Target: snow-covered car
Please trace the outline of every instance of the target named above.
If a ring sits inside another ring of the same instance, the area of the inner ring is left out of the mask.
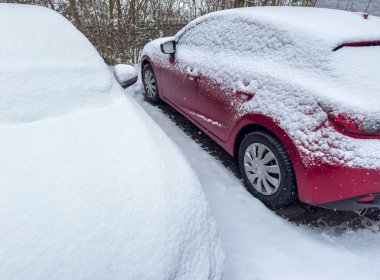
[[[245,184],[249,191],[268,205],[279,208],[292,203],[298,199],[306,203],[333,209],[350,210],[380,206],[380,18],[364,14],[325,9],[286,7],[263,7],[256,8],[235,9],[208,14],[193,21],[173,37],[157,39],[145,46],[142,59],[142,73],[147,99],[152,102],[165,101],[184,115],[213,139],[231,155],[237,157]]]
[[[51,10],[35,6],[0,4],[0,186],[0,279],[221,279],[223,264],[223,256],[214,221],[204,194],[196,176],[178,149],[131,97],[125,96],[113,73],[87,39],[62,16]],[[132,83],[135,77],[130,69],[118,66],[117,75],[123,82]]]

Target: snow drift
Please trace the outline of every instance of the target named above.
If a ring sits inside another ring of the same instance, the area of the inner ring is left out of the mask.
[[[124,96],[113,75],[88,41],[60,15],[45,8],[0,4],[0,33],[2,37],[0,76],[0,184],[1,188],[0,205],[0,276],[5,279],[221,279],[224,259],[214,221],[197,177],[176,147],[131,97]]]

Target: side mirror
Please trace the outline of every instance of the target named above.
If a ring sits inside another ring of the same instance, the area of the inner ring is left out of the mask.
[[[176,51],[176,42],[173,40],[169,41],[168,41],[161,44],[161,51],[162,53],[167,54],[174,55]]]
[[[120,85],[124,88],[126,88],[137,82],[138,78],[138,74],[136,70],[133,66],[124,64],[118,64],[113,67],[114,74],[116,78]]]

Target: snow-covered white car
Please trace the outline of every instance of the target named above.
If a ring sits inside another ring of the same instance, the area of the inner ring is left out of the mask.
[[[113,73],[86,38],[62,16],[51,10],[35,6],[0,4],[0,241],[0,279],[9,279],[221,279],[223,264],[223,256],[214,221],[204,194],[196,176],[178,149],[137,104],[132,97],[125,96]],[[131,71],[122,66],[117,75],[132,84],[135,77]]]
[[[298,199],[307,203],[333,209],[350,210],[380,206],[380,18],[364,14],[325,9],[293,7],[262,7],[237,9],[212,13],[196,19],[172,38],[162,38],[149,43],[143,51],[142,72],[147,99],[153,102],[163,100],[175,108],[211,137],[230,154],[238,159],[242,176],[248,190],[268,205],[280,207],[293,203]]]

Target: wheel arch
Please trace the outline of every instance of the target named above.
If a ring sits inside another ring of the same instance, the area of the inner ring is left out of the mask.
[[[259,124],[253,123],[246,125],[240,129],[235,138],[234,144],[233,155],[236,158],[238,155],[239,148],[245,136],[250,133],[256,131],[260,131],[265,132],[278,139],[278,137],[267,128],[264,126]]]
[[[299,189],[298,190],[300,197],[303,197],[303,190],[306,183],[305,172],[305,167],[302,161],[301,156],[298,149],[291,138],[285,130],[281,128],[279,124],[271,118],[264,115],[258,114],[251,114],[243,117],[238,123],[231,134],[229,141],[228,139],[230,152],[236,159],[239,151],[239,147],[242,141],[247,134],[254,131],[260,131],[265,132],[269,134],[277,139],[283,144],[287,151],[292,162],[296,178],[296,182]]]
[[[142,67],[146,65],[147,64],[151,64],[149,57],[145,55],[146,56],[142,57],[141,62]]]
[[[144,66],[148,64],[152,65],[152,64],[149,57],[145,55],[146,56],[143,56],[140,62],[141,66],[141,74],[142,74]]]

